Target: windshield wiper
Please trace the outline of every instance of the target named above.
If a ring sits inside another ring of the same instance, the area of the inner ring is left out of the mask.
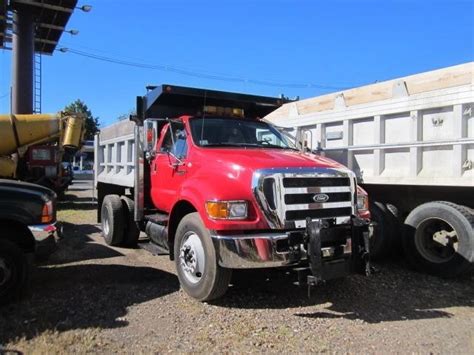
[[[271,148],[286,149],[297,150],[296,148],[280,146],[279,145],[267,144],[246,143],[236,143],[226,142],[222,142],[220,143],[214,143],[202,145],[202,147],[217,147],[224,146],[233,147],[242,147],[263,148]]]
[[[259,147],[267,148],[271,148],[284,149],[296,150],[298,149],[287,146],[283,146],[271,144],[266,144],[262,145],[259,145]]]
[[[203,147],[217,147],[222,146],[241,147],[261,147],[261,145],[250,143],[238,143],[226,142],[223,142],[219,143],[213,143],[200,145]]]
[[[241,146],[241,144],[239,143],[232,143],[223,142],[219,143],[214,143],[202,144],[201,147],[212,147],[229,146]]]

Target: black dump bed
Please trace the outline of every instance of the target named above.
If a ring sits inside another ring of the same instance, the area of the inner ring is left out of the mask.
[[[203,111],[204,106],[217,106],[243,109],[245,113],[245,117],[252,118],[262,118],[282,105],[291,101],[285,98],[280,98],[211,90],[163,84],[159,86],[147,86],[148,92],[144,97],[138,97],[137,106],[137,112],[140,118],[173,118],[185,115],[196,116],[201,116]]]

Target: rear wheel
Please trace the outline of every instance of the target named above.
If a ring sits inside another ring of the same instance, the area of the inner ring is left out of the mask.
[[[27,284],[29,279],[29,264],[24,253],[18,245],[8,240],[0,239],[0,304],[5,304],[21,296],[27,290],[28,286]]]
[[[474,217],[471,210],[466,207],[443,201],[426,203],[414,209],[406,219],[403,238],[403,247],[405,255],[412,266],[419,270],[445,277],[454,277],[471,270],[474,262]]]
[[[106,243],[112,246],[122,246],[124,242],[124,212],[123,208],[122,201],[118,195],[108,195],[104,198],[101,210],[101,214],[102,234]]]
[[[218,265],[214,247],[209,232],[203,224],[198,213],[192,213],[187,215],[182,219],[177,228],[174,249],[174,254],[178,277],[182,287],[187,294],[200,301],[207,301],[218,298],[226,292],[231,278],[232,270],[223,268]]]

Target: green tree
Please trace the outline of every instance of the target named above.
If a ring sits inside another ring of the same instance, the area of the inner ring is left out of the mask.
[[[85,127],[85,140],[93,140],[95,135],[99,130],[99,126],[98,117],[93,117],[92,113],[84,102],[78,99],[73,102],[64,108],[64,112],[69,113],[67,114],[79,113],[83,114],[86,118]]]

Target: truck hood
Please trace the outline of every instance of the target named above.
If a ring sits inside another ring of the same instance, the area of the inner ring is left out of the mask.
[[[298,151],[286,149],[233,148],[206,148],[202,149],[207,161],[214,162],[218,165],[222,166],[228,164],[237,165],[243,168],[254,170],[269,168],[292,167],[311,167],[343,169],[348,169],[336,161],[318,155],[303,153]]]
[[[0,190],[13,190],[19,193],[21,192],[25,194],[28,194],[47,197],[50,199],[55,199],[56,197],[55,193],[51,190],[45,187],[35,184],[20,181],[4,179],[0,179]]]

